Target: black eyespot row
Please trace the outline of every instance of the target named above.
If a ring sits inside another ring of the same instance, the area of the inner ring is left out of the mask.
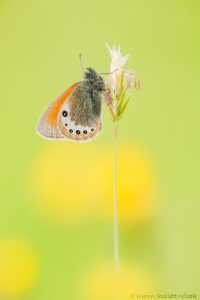
[[[67,122],[66,124],[65,122],[65,126],[68,126]]]
[[[80,130],[76,130],[76,134],[80,135],[78,134],[80,134]]]
[[[91,131],[94,131],[94,128],[92,128]]]
[[[71,133],[73,133],[73,130],[71,129],[68,131]]]
[[[85,130],[82,132],[85,134],[87,134],[87,131]]]
[[[67,111],[63,111],[62,113],[63,117],[67,117],[68,113]]]

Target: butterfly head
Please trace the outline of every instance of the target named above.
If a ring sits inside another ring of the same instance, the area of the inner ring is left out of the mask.
[[[87,68],[84,74],[84,80],[86,83],[89,89],[93,90],[97,92],[102,93],[106,90],[105,85],[103,78],[93,69],[89,67],[90,68]]]

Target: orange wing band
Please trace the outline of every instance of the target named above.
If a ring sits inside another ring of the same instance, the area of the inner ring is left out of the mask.
[[[65,91],[64,92],[55,102],[49,110],[46,116],[46,121],[51,127],[56,126],[57,120],[58,115],[61,107],[64,103],[68,97],[75,89],[79,84],[81,82],[78,82],[73,85]]]

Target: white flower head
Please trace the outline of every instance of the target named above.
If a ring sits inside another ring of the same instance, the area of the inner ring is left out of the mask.
[[[119,74],[122,71],[129,57],[129,54],[125,56],[122,56],[120,48],[120,46],[119,45],[117,49],[115,46],[112,49],[107,43],[107,47],[111,55],[111,57],[110,72],[112,72],[117,69]]]
[[[105,99],[104,99],[110,110],[115,121],[119,119],[124,111],[128,103],[129,99],[127,96],[127,90],[132,87],[138,88],[140,85],[139,80],[136,80],[134,72],[131,70],[126,70],[125,65],[129,57],[129,54],[122,57],[120,46],[116,47],[114,46],[111,48],[107,43],[107,47],[111,56],[110,70],[111,74],[109,74],[107,84],[107,90]]]
[[[109,77],[109,80],[113,90],[113,91],[116,96],[119,92],[120,86],[120,79],[123,73],[125,65],[130,55],[122,56],[120,48],[120,46],[119,45],[117,49],[114,45],[112,49],[107,43],[107,47],[110,53],[111,57],[110,71],[111,73]]]

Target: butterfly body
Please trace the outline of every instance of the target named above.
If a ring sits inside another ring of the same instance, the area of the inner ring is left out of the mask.
[[[63,140],[68,139],[81,142],[89,140],[93,138],[99,134],[101,130],[101,116],[102,94],[105,90],[105,85],[103,80],[93,68],[88,68],[84,74],[84,77],[82,81],[75,84],[65,91],[61,96],[48,106],[38,122],[37,129],[38,134],[45,138],[52,139],[59,139]]]

